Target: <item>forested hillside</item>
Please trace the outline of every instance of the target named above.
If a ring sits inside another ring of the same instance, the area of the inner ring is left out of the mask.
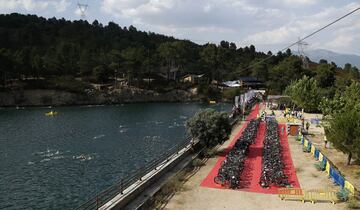
[[[141,86],[144,82],[143,78],[154,77],[154,75],[162,75],[166,85],[174,85],[182,75],[190,73],[205,74],[209,82],[213,80],[219,81],[232,80],[242,76],[253,76],[265,82],[268,89],[275,93],[280,93],[293,81],[301,78],[305,75],[315,76],[324,87],[334,86],[335,82],[335,75],[339,76],[344,80],[338,81],[342,84],[348,83],[351,78],[358,78],[358,70],[350,66],[345,70],[336,67],[334,63],[328,65],[325,61],[320,65],[311,62],[310,69],[303,69],[300,57],[292,55],[289,49],[285,53],[279,52],[265,62],[259,64],[258,61],[272,54],[272,52],[257,52],[254,45],[240,47],[223,40],[219,45],[213,44],[199,45],[187,40],[182,40],[150,32],[139,31],[134,26],[122,27],[111,21],[105,26],[96,21],[89,23],[83,20],[73,21],[53,18],[47,19],[33,15],[9,14],[0,16],[0,85],[4,87],[9,80],[25,80],[31,78],[46,81],[62,78],[69,80],[76,78],[81,78],[82,82],[95,82],[102,83],[114,77],[124,77],[128,85]],[[178,70],[176,77],[170,76],[174,70]],[[43,87],[51,83],[46,83]]]

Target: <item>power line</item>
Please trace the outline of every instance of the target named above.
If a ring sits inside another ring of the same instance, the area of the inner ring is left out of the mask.
[[[315,31],[293,43],[280,50],[280,52],[284,51],[295,45],[296,45],[302,42],[306,39],[316,34],[330,26],[341,20],[350,15],[354,13],[360,9],[360,7],[357,8],[346,14],[326,25]],[[275,55],[271,55],[255,63],[250,65],[246,68],[244,69],[248,69],[253,66],[263,62],[273,57]]]

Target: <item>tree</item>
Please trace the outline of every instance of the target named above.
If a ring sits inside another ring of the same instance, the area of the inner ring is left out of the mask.
[[[160,45],[157,50],[159,54],[163,61],[163,63],[166,67],[166,75],[168,81],[170,78],[170,70],[175,67],[176,54],[177,54],[176,50],[174,46],[171,42],[165,42]]]
[[[324,116],[325,117],[331,117],[331,115],[332,115],[343,112],[344,104],[345,106],[345,101],[343,100],[342,93],[338,91],[337,91],[332,99],[326,97],[322,99],[319,105],[319,108]]]
[[[328,61],[325,59],[320,59],[319,62],[319,64],[328,64]]]
[[[315,79],[317,80],[318,85],[322,88],[330,87],[334,86],[335,80],[335,69],[332,65],[325,63],[323,63],[317,66],[316,71]]]
[[[217,58],[218,60],[217,52],[218,50],[216,45],[214,44],[207,44],[202,50],[200,53],[201,59],[204,62],[205,66],[209,72],[210,73],[210,77],[213,81],[214,80],[218,79],[218,63]]]
[[[81,76],[87,76],[91,74],[94,67],[95,67],[96,63],[96,62],[93,57],[93,54],[87,50],[83,50],[80,55],[80,57],[78,63],[79,69]]]
[[[11,79],[10,78],[14,64],[14,63],[6,49],[0,49],[0,84],[6,85],[7,79]]]
[[[145,56],[145,49],[142,47],[137,48],[131,47],[133,48],[128,48],[122,51],[121,56],[124,61],[124,65],[127,70],[127,74],[128,84],[131,85],[132,85],[132,81],[134,77],[139,76],[140,76],[142,68],[142,61],[144,60]]]
[[[286,94],[290,96],[292,100],[298,107],[302,108],[307,111],[313,112],[318,110],[318,105],[320,101],[320,99],[319,88],[315,79],[307,76],[304,76],[303,78],[299,80],[292,83],[286,88],[285,93]]]
[[[345,90],[338,89],[333,98],[332,99],[326,98],[325,98],[320,102],[319,107],[319,108],[326,117],[330,118],[335,115],[354,110],[360,112],[360,97],[359,99],[360,91],[360,83],[355,81],[353,81],[349,86],[345,88]]]
[[[344,112],[352,110],[356,110],[356,111],[360,112],[360,82],[353,81],[350,86],[346,88],[343,94],[343,99],[345,103],[344,106],[343,110]]]
[[[267,81],[268,79],[268,67],[265,62],[260,62],[259,63],[260,59],[255,59],[253,62],[254,64],[252,68],[252,71],[251,75],[262,81]]]
[[[299,79],[303,77],[306,73],[304,69],[302,67],[302,62],[300,58],[296,56],[291,56],[286,58],[277,65],[270,69],[269,72],[269,77],[268,84],[269,88],[273,90],[278,93],[282,93],[285,89],[291,82]],[[280,51],[278,54],[279,57],[283,57]]]
[[[97,81],[102,83],[107,81],[109,76],[109,72],[103,67],[105,66],[100,65],[95,67],[94,66],[93,72],[94,76]]]
[[[222,112],[218,112],[213,109],[204,109],[196,114],[186,122],[186,126],[188,130],[192,137],[199,140],[201,145],[205,146],[205,147],[209,148],[224,142],[228,137],[231,130],[229,119],[226,113]]]
[[[350,165],[353,155],[357,155],[357,157],[360,157],[360,112],[356,110],[350,110],[345,112],[333,115],[335,116],[329,120],[329,124],[325,128],[326,135],[328,140],[333,143],[334,147],[341,151],[348,156],[347,164]]]

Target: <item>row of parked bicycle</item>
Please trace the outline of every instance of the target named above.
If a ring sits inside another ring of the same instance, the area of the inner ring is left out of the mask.
[[[248,151],[249,146],[254,143],[257,133],[258,128],[260,123],[260,118],[255,120],[251,120],[243,132],[241,137],[237,140],[235,144],[228,154],[225,160],[221,163],[221,167],[219,168],[217,176],[214,179],[215,183],[234,189],[239,188],[240,182],[240,176],[244,168],[244,164]]]
[[[262,173],[260,179],[260,185],[264,188],[268,187],[271,185],[280,186],[284,187],[289,185],[287,177],[284,173],[284,165],[282,159],[282,149],[279,137],[278,128],[278,123],[274,120],[266,120],[266,134],[264,142],[263,150],[262,165]]]

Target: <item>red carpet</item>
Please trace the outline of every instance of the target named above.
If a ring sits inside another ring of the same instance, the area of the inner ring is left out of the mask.
[[[241,188],[239,190],[243,191],[252,192],[272,194],[277,194],[278,187],[262,188],[259,184],[261,174],[262,152],[263,142],[265,135],[265,123],[262,122],[259,127],[257,137],[254,143],[249,148],[249,153],[247,158],[245,161],[245,167],[243,172],[241,176],[241,180],[240,184]],[[289,178],[289,182],[296,188],[300,187],[292,161],[287,138],[286,128],[284,134],[281,134],[281,128],[286,125],[282,124],[279,124],[279,129],[280,139],[283,150],[283,159],[285,167],[284,172]],[[220,167],[221,163],[225,158],[225,156],[219,158],[215,166],[201,184],[201,186],[211,188],[226,189],[220,185],[219,185],[214,182],[214,178],[217,174],[218,170]],[[241,134],[242,130],[245,128],[245,124],[241,130],[230,144],[232,145],[228,148],[228,152],[234,144],[236,140]],[[251,116],[256,117],[257,113],[255,113],[257,106],[250,115]]]
[[[212,169],[208,175],[202,182],[200,185],[200,186],[213,188],[226,189],[220,185],[219,185],[214,182],[214,178],[217,174],[222,162],[225,160],[227,154],[232,148],[236,142],[236,141],[241,135],[243,131],[246,127],[248,123],[249,122],[246,122],[242,127],[241,129],[232,140],[229,145],[225,150],[225,153],[226,155],[219,157],[219,158],[213,169]],[[250,114],[247,116],[246,121],[250,121],[251,120],[256,118],[259,112],[259,104],[257,104],[252,110]]]

